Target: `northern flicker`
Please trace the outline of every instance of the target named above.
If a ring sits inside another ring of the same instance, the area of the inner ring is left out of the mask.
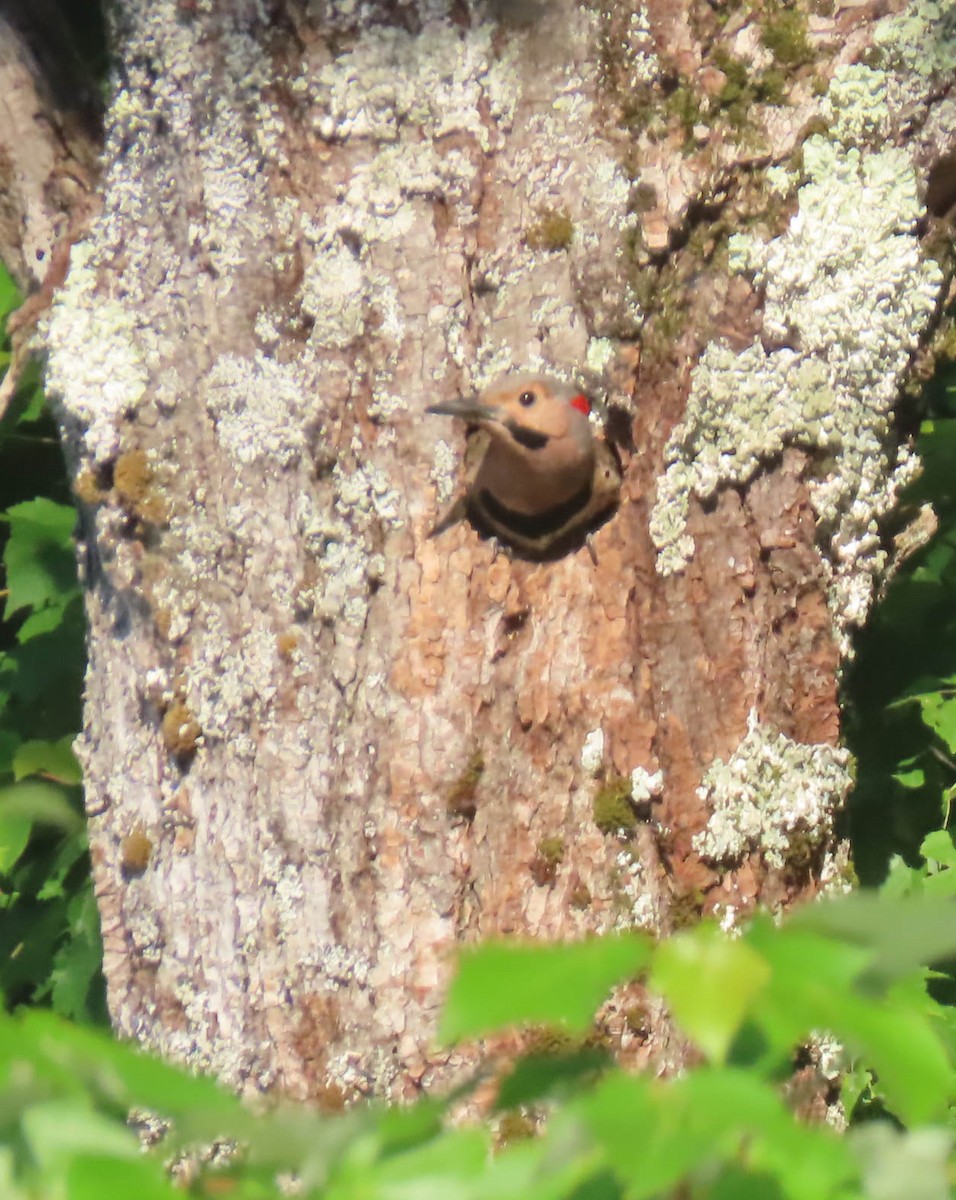
[[[471,426],[463,471],[463,492],[431,531],[434,537],[465,516],[482,532],[494,536],[529,558],[551,558],[579,544],[619,500],[621,476],[617,459],[608,444],[594,437],[589,417],[591,403],[578,387],[544,376],[523,374],[504,377],[474,398],[463,398],[430,406],[426,412],[460,418]]]

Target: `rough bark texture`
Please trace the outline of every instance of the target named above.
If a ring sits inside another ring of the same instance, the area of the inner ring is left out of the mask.
[[[249,1089],[280,1087],[297,1096],[406,1095],[451,1077],[468,1056],[434,1050],[435,1021],[456,943],[502,934],[555,938],[636,925],[664,932],[710,910],[725,917],[806,897],[842,868],[832,824],[850,782],[838,740],[837,667],[848,629],[861,620],[884,561],[878,528],[909,468],[897,455],[887,413],[943,288],[943,273],[919,251],[921,181],[954,149],[953,30],[931,4],[911,3],[896,22],[859,3],[780,24],[780,12],[657,1],[590,8],[570,3],[189,3],[127,3],[117,41],[122,83],[107,120],[101,217],[79,247],[45,335],[82,498],[91,650],[83,754],[111,1013],[118,1029]],[[598,565],[582,552],[542,565],[507,558],[462,526],[433,541],[425,536],[451,486],[458,441],[424,407],[508,370],[540,366],[583,380],[606,396],[627,474],[621,511],[597,534]],[[625,993],[602,1012],[603,1028],[629,1061],[677,1066],[682,1050],[655,1009],[639,1033]],[[882,37],[880,57],[842,77]]]

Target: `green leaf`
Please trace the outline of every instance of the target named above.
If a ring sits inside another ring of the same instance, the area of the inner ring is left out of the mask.
[[[613,1060],[606,1050],[588,1047],[573,1053],[550,1056],[530,1055],[521,1059],[500,1085],[496,1100],[496,1108],[500,1110],[536,1103],[556,1095],[567,1095],[575,1088],[579,1088],[596,1079],[601,1072],[611,1066]]]
[[[663,995],[681,1028],[714,1062],[722,1062],[745,1017],[768,981],[771,973],[767,961],[754,949],[741,940],[730,938],[714,924],[706,922],[689,931],[672,937],[662,944],[655,956],[649,984]]]
[[[544,1143],[542,1139],[533,1139],[509,1145],[497,1153],[478,1178],[472,1194],[476,1200],[549,1200],[622,1200],[622,1190],[600,1161],[599,1155],[572,1141],[559,1148]]]
[[[634,1200],[668,1194],[705,1164],[711,1169],[737,1159],[742,1146],[763,1130],[793,1122],[770,1086],[736,1070],[701,1068],[681,1080],[655,1081],[618,1072],[603,1079],[592,1095],[572,1102],[568,1110],[583,1120],[592,1140],[606,1151],[608,1163],[627,1186],[627,1195]]]
[[[82,777],[82,772],[72,749],[73,737],[69,735],[55,742],[33,740],[22,743],[14,756],[13,767],[15,779],[19,780],[32,775],[41,775],[61,783],[72,785],[80,784]]]
[[[538,1024],[561,1024],[571,1030],[584,1031],[591,1025],[595,1011],[614,985],[637,974],[649,957],[649,944],[646,938],[634,933],[567,944],[535,945],[495,942],[463,947],[441,1022],[441,1039],[447,1042],[473,1037],[511,1025]]]
[[[442,1131],[447,1113],[447,1102],[431,1097],[422,1097],[414,1106],[405,1108],[386,1106],[376,1111],[376,1134],[383,1153],[392,1153],[407,1149],[426,1141]]]
[[[26,817],[9,816],[0,814],[0,872],[4,873],[9,871],[17,861],[27,845],[32,828],[32,821]]]
[[[748,1073],[724,1068],[700,1068],[679,1079],[661,1083],[617,1073],[607,1076],[592,1094],[570,1104],[567,1111],[583,1120],[593,1141],[604,1148],[609,1163],[628,1186],[626,1195],[633,1200],[669,1194],[680,1182],[703,1170],[710,1171],[722,1164],[747,1161],[759,1170],[770,1171],[786,1185],[786,1194],[798,1200],[820,1200],[854,1173],[850,1157],[838,1138],[832,1132],[801,1126],[783,1105],[775,1088]]]
[[[18,288],[12,276],[4,265],[0,262],[0,322],[4,327],[4,337],[6,321],[11,312],[21,304],[21,296]]]
[[[64,1016],[77,1020],[86,1020],[93,1016],[88,1005],[91,986],[101,970],[102,954],[98,913],[91,883],[88,879],[85,888],[68,903],[69,938],[57,952],[51,974],[52,985],[51,998],[54,1010]]]
[[[933,871],[931,862],[926,870],[932,871],[921,878],[921,892],[927,896],[953,898],[956,894],[956,871],[944,866]]]
[[[7,1200],[28,1200],[26,1191],[19,1188],[15,1182],[15,1161],[13,1148],[9,1146],[0,1146],[0,1194]],[[31,1199],[35,1200],[35,1192],[31,1190]]]
[[[921,788],[925,785],[926,780],[925,771],[920,768],[913,768],[894,773],[893,778],[904,788],[910,790]]]
[[[249,1114],[243,1109],[241,1121],[230,1117],[228,1127],[232,1136],[241,1136],[248,1150],[249,1162],[276,1170],[292,1168],[298,1173],[305,1191],[324,1182],[336,1162],[351,1155],[367,1163],[388,1149],[378,1127],[378,1118],[386,1114],[376,1109],[353,1109],[335,1116],[321,1116],[298,1106],[282,1105],[266,1119],[249,1120]],[[219,1117],[220,1132],[206,1135],[220,1138],[224,1121]],[[195,1112],[190,1118],[195,1123]]]
[[[920,852],[927,860],[925,872],[921,877],[922,889],[927,896],[951,898],[956,895],[956,870],[952,869],[956,864],[956,850],[951,832],[947,830],[938,830],[928,835],[921,844]]]
[[[191,1075],[120,1042],[102,1030],[70,1024],[49,1011],[29,1009],[14,1017],[0,1015],[0,1096],[5,1079],[30,1080],[33,1089],[47,1092],[52,1098],[81,1097],[124,1116],[131,1107],[146,1107],[175,1120],[175,1128],[163,1146],[170,1152],[188,1140],[219,1137],[226,1128],[233,1136],[247,1140],[261,1127],[267,1137],[276,1138],[268,1118],[245,1111],[237,1100],[211,1079]],[[309,1113],[313,1135],[318,1119]]]
[[[891,903],[878,892],[860,891],[823,904],[807,905],[789,919],[788,927],[795,930],[812,930],[868,950],[870,958],[867,974],[870,979],[888,981],[914,968],[930,964],[935,960],[956,954],[956,910],[948,900],[926,896],[899,897]]]
[[[138,1200],[184,1200],[185,1191],[171,1183],[160,1160],[142,1157],[134,1160],[98,1155],[89,1155],[73,1159],[66,1173],[66,1200],[110,1200],[121,1197],[134,1197]]]
[[[17,640],[21,645],[43,635],[52,633],[59,629],[64,620],[65,610],[58,606],[41,609],[33,612],[24,620],[17,633]]]
[[[3,558],[6,569],[8,593],[5,610],[5,619],[23,608],[40,608],[52,603],[64,603],[75,590],[75,567],[71,537],[76,519],[75,510],[70,506],[58,504],[44,497],[38,497],[9,508],[5,514],[11,530]]]
[[[59,1099],[30,1107],[21,1117],[21,1127],[31,1154],[43,1169],[48,1171],[77,1155],[109,1153],[113,1157],[136,1159],[141,1155],[138,1138],[119,1121],[110,1119],[74,1099]]]
[[[891,1109],[907,1122],[919,1122],[943,1118],[956,1092],[953,1067],[941,1038],[926,1015],[898,1006],[865,999],[850,994],[832,998],[830,1019],[825,1023],[853,1054],[858,1055],[876,1070],[880,1089]]]
[[[951,751],[956,751],[956,697],[937,692],[919,698],[919,705],[924,722],[939,735]]]
[[[25,365],[17,387],[16,404],[11,406],[18,408],[16,423],[20,427],[40,420],[46,406],[46,399],[39,362],[32,358]]]
[[[20,737],[11,730],[0,729],[0,775],[12,774],[14,756],[21,743]],[[2,687],[2,682],[0,682],[0,710],[1,712],[6,698],[3,694]]]
[[[758,950],[771,966],[771,977],[754,1013],[754,1018],[768,1041],[767,1063],[784,1054],[789,1055],[797,1044],[807,1038],[813,1030],[827,1028],[831,999],[850,990],[872,960],[871,951],[805,930],[791,921],[782,928],[777,928],[766,914],[755,918],[743,939]]]
[[[5,912],[0,927],[0,984],[11,1003],[34,1002],[44,994],[56,949],[62,940],[65,923],[65,905],[63,901],[39,903],[29,897],[21,896],[10,910]]]
[[[954,845],[952,834],[946,830],[938,830],[928,835],[921,844],[920,852],[924,857],[947,867],[956,866],[956,845]]]
[[[767,1174],[757,1174],[732,1166],[725,1170],[714,1184],[707,1192],[707,1200],[786,1200],[787,1192],[783,1186]]]
[[[56,826],[68,833],[82,828],[83,822],[75,807],[69,802],[63,788],[59,785],[40,780],[28,779],[0,789],[0,819],[23,818],[33,822]]]
[[[113,1121],[73,1099],[61,1099],[33,1105],[25,1111],[20,1121],[26,1141],[34,1158],[47,1169],[79,1153],[109,1153],[118,1158],[138,1158],[141,1154],[137,1137],[119,1121]]]
[[[921,892],[925,878],[925,873],[922,868],[912,868],[898,855],[894,855],[889,860],[886,870],[886,876],[880,889],[880,894],[890,901],[903,897],[908,897]]]
[[[482,1174],[489,1157],[489,1136],[485,1130],[454,1130],[444,1136],[398,1155],[388,1157],[370,1173],[376,1195],[388,1200],[453,1200],[457,1197],[468,1200],[474,1195],[474,1185]]]
[[[57,616],[55,627],[41,636],[34,636],[24,643],[22,627],[18,635],[18,643],[0,662],[3,684],[11,698],[16,698],[17,724],[32,736],[42,733],[46,739],[56,739],[67,735],[75,736],[81,722],[80,701],[85,665],[85,622],[81,596],[75,592],[63,609],[47,610],[44,614],[55,611]]]
[[[36,893],[37,899],[41,900],[61,897],[67,895],[66,880],[80,859],[87,855],[89,847],[85,827],[81,827],[69,834],[64,835],[52,851],[49,861],[43,864],[44,879]],[[88,867],[84,873],[85,880],[81,887],[81,892],[72,894],[84,894],[89,881]]]
[[[936,901],[879,898],[879,906],[869,903],[876,897],[859,894],[803,908],[779,931],[760,918],[746,937],[760,947],[773,969],[771,981],[754,1016],[769,1039],[778,1048],[794,1045],[815,1030],[830,1032],[877,1071],[880,1087],[891,1107],[905,1119],[919,1120],[940,1115],[954,1086],[952,1066],[939,1032],[934,1027],[936,1008],[912,967],[932,958],[938,948],[955,935],[940,924],[944,916],[952,924],[953,905]],[[832,938],[810,930],[816,928],[834,930]],[[890,992],[888,985],[895,977],[901,980]]]
[[[927,676],[922,674],[914,680],[892,701],[887,705],[888,711],[894,711],[913,705],[919,706],[922,702],[938,699],[943,682],[938,675]],[[938,589],[933,588],[932,595],[934,599],[938,598]]]
[[[844,1109],[848,1117],[852,1122],[855,1107],[863,1096],[872,1093],[874,1079],[871,1069],[860,1063],[849,1064],[842,1076],[840,1094]]]

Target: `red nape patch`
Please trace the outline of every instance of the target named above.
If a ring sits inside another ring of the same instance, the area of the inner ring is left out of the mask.
[[[583,394],[579,394],[570,399],[570,405],[587,416],[591,414],[591,403],[587,397]]]

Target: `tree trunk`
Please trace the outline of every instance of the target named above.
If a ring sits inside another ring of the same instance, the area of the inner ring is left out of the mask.
[[[583,7],[566,0],[273,3],[136,0],[115,32],[120,84],[107,115],[100,214],[79,244],[43,334],[81,501],[90,658],[82,750],[112,1018],[119,1030],[240,1086],[336,1100],[372,1093],[399,1098],[453,1079],[472,1053],[435,1050],[435,1022],[458,943],[501,934],[561,939],[636,925],[662,933],[712,911],[730,925],[756,905],[787,906],[848,875],[834,823],[851,781],[840,733],[836,672],[886,566],[885,523],[914,462],[897,448],[890,409],[944,291],[944,271],[921,249],[927,179],[951,202],[956,29],[925,0],[877,20],[879,4],[718,9],[684,0]],[[461,437],[424,408],[520,368],[573,377],[603,398],[626,474],[620,511],[596,533],[597,564],[582,550],[542,564],[499,553],[467,525],[427,538],[452,489]],[[601,1028],[626,1061],[675,1067],[683,1053],[664,1016],[625,988],[601,1011]]]

